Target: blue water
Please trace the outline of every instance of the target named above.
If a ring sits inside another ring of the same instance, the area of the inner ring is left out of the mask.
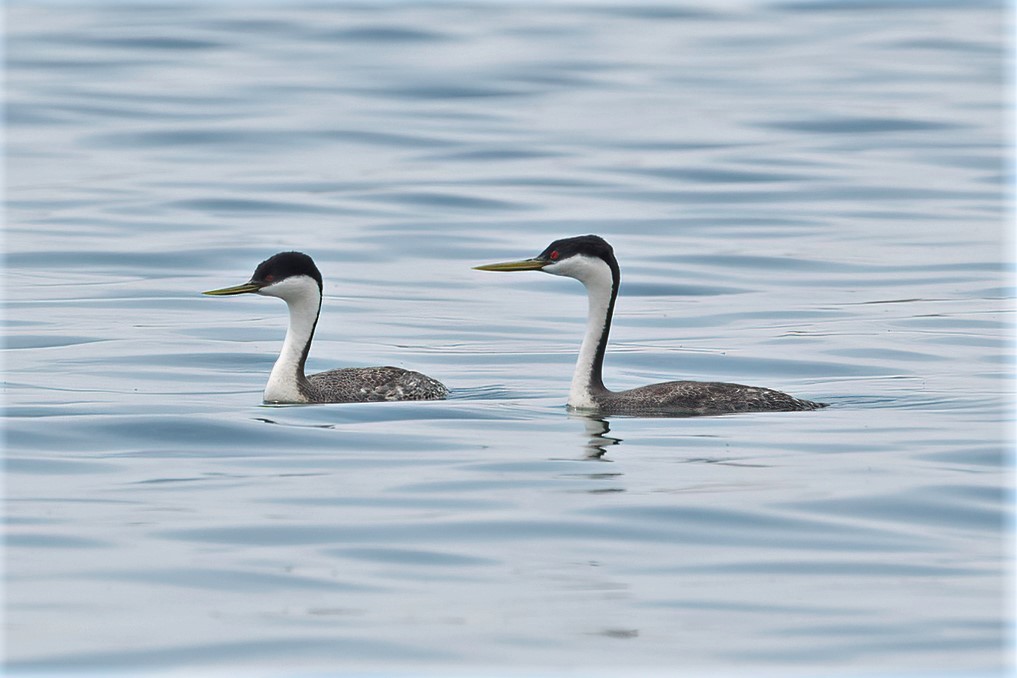
[[[7,215],[5,230],[6,668],[8,672],[344,673],[873,675],[1005,673],[1012,668],[1014,323],[1010,12],[993,3],[502,4],[14,3],[6,5]],[[547,275],[477,273],[471,265],[535,255],[555,238],[593,232],[614,243],[624,276],[604,377],[616,389],[676,378],[740,381],[832,403],[825,411],[679,419],[585,419],[563,409],[587,306],[579,283]],[[244,282],[259,261],[284,248],[310,252],[324,273],[326,298],[308,368],[393,364],[429,373],[453,388],[448,402],[263,407],[260,394],[286,328],[283,303],[269,298],[202,298],[199,291]]]

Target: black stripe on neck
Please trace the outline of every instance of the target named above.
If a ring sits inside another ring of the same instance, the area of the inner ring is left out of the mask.
[[[306,342],[302,350],[295,376],[298,390],[310,399],[313,393],[313,389],[305,374],[305,366],[318,321],[320,317],[320,312],[323,298],[321,286],[321,282],[319,280],[319,297],[318,306],[312,326]]]
[[[607,392],[603,382],[603,365],[617,297],[620,283],[620,269],[613,255],[603,259],[610,267],[612,278],[611,293],[601,334],[597,344],[590,376],[591,388]]]

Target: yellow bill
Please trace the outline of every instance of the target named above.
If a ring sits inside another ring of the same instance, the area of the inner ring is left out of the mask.
[[[207,295],[219,296],[232,295],[257,292],[263,286],[253,282],[249,282],[240,285],[202,292],[202,294]]]
[[[540,270],[551,262],[539,259],[530,258],[524,260],[496,263],[481,265],[473,267],[475,270],[496,271],[517,271]]]

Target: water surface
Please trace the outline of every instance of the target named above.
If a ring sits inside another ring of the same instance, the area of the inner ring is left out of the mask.
[[[12,4],[7,6],[6,445],[6,667],[9,672],[386,672],[424,674],[517,672],[806,674],[1003,673],[1012,667],[1013,344],[1012,161],[1008,148],[1011,15],[993,3],[804,3],[696,5],[335,4]],[[587,306],[578,282],[534,273],[505,275],[470,270],[479,263],[536,255],[553,238],[592,232],[614,243],[624,275],[604,378],[617,390],[672,378],[739,381],[831,403],[825,411],[681,419],[581,418],[563,409]],[[203,299],[199,291],[246,281],[258,261],[285,248],[309,252],[325,274],[325,302],[308,368],[393,364],[435,375],[454,390],[448,402],[264,407],[259,398],[286,326],[281,302],[257,297]]]

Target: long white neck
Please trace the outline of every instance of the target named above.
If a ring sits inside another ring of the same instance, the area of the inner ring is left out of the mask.
[[[289,312],[289,325],[280,354],[274,365],[264,392],[264,402],[307,402],[308,383],[304,373],[304,366],[320,310],[321,295],[317,282],[303,275],[284,279],[281,283],[263,289],[260,293],[270,296],[278,296],[286,301]]]
[[[549,273],[573,277],[581,281],[586,288],[588,296],[588,315],[586,329],[579,353],[571,384],[568,405],[577,409],[597,409],[595,395],[607,392],[602,380],[602,365],[608,337],[617,289],[611,267],[601,259],[596,257],[576,256],[566,260],[560,264],[543,268]]]

